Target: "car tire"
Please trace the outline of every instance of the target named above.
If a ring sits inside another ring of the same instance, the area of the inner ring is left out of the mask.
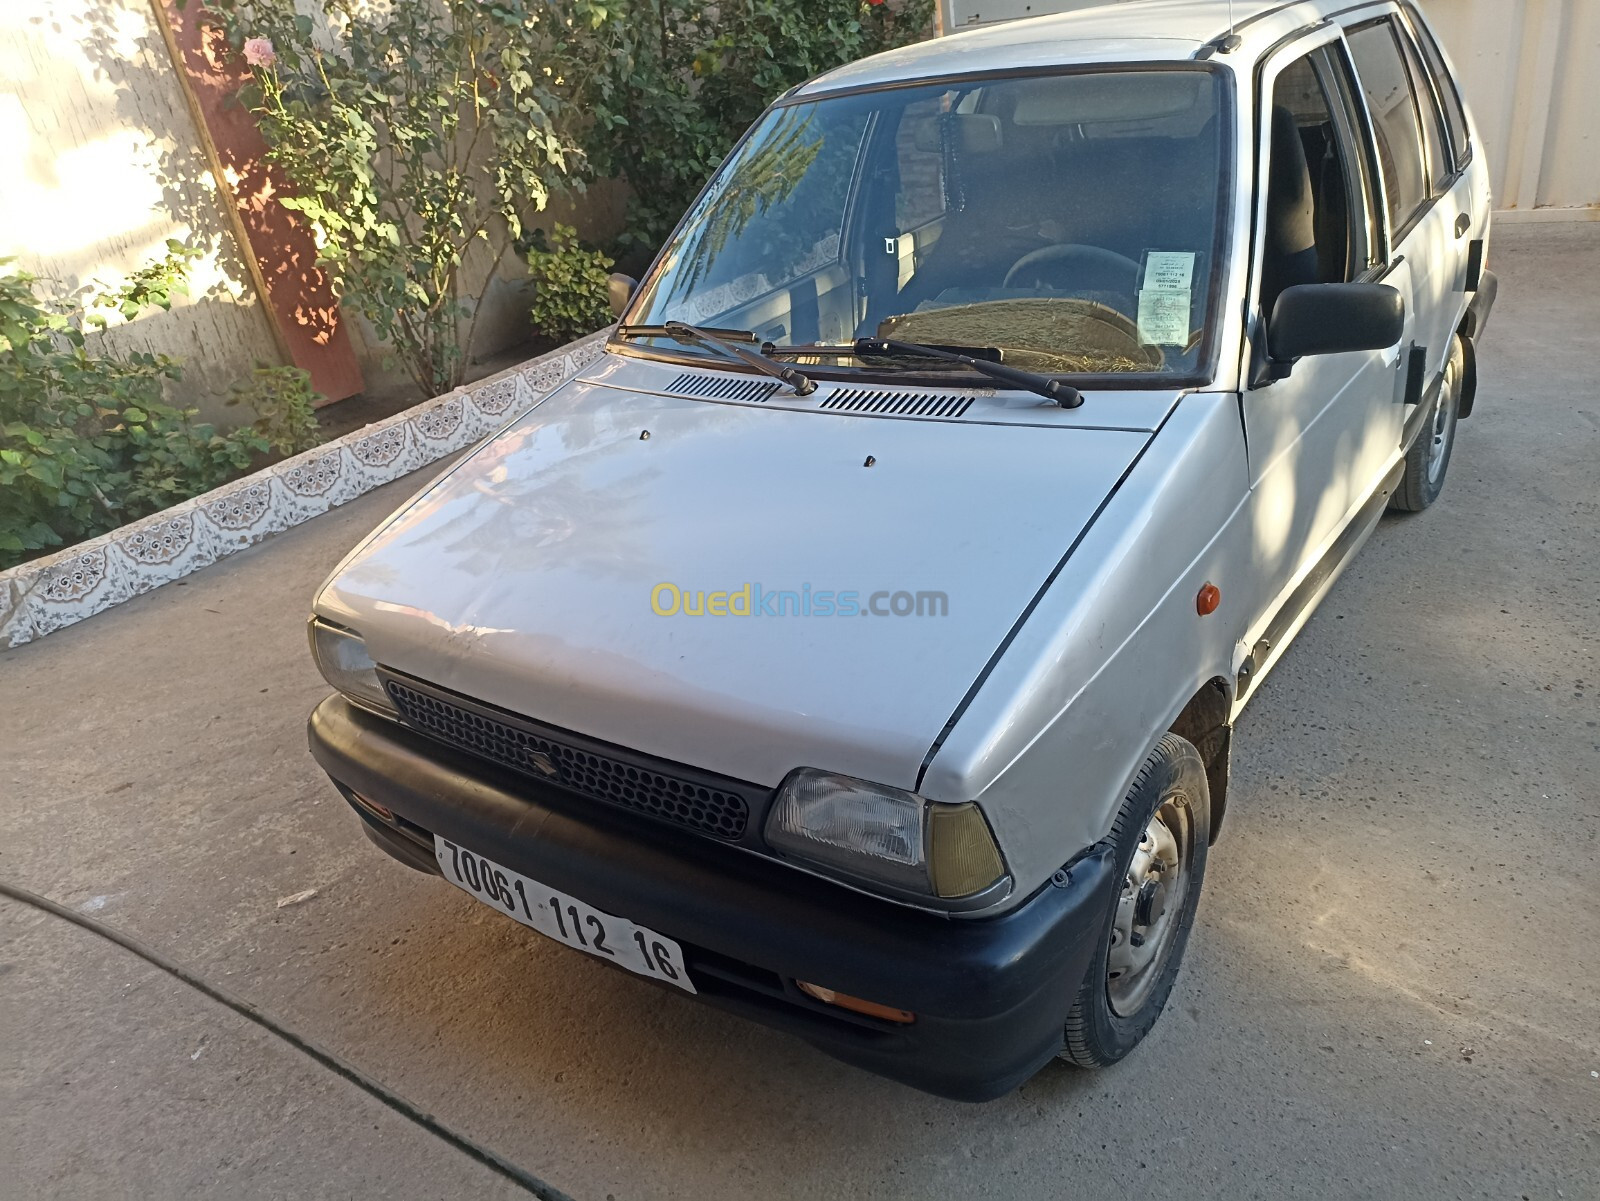
[[[1461,337],[1453,336],[1451,350],[1438,395],[1419,435],[1406,455],[1404,473],[1388,505],[1390,511],[1419,512],[1433,504],[1442,491],[1454,445],[1466,365],[1466,354]]]
[[[1109,834],[1116,854],[1114,879],[1120,882],[1092,962],[1066,1019],[1062,1059],[1084,1068],[1107,1067],[1125,1057],[1151,1029],[1161,1013],[1175,981],[1198,904],[1210,840],[1209,793],[1204,761],[1193,743],[1168,732],[1141,766]]]

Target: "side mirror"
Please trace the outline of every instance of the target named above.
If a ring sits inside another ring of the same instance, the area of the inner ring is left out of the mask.
[[[608,276],[608,294],[610,306],[614,316],[620,318],[638,287],[638,281],[630,276],[618,273],[613,273]]]
[[[1387,349],[1398,343],[1404,334],[1404,297],[1392,286],[1377,284],[1336,283],[1290,286],[1276,300],[1268,328],[1268,348],[1273,360],[1281,365],[1304,356]]]

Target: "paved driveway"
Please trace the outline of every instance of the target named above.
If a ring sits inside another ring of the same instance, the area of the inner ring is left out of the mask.
[[[1485,353],[1479,413],[1463,426],[1444,501],[1425,516],[1386,520],[1240,723],[1227,831],[1215,851],[1189,957],[1162,1024],[1130,1061],[1097,1075],[1052,1067],[1009,1098],[979,1107],[939,1101],[837,1064],[799,1043],[605,970],[375,852],[304,752],[303,718],[324,691],[305,654],[302,620],[314,587],[342,554],[416,484],[405,481],[188,579],[0,657],[0,876],[124,930],[336,1054],[459,1132],[575,1198],[744,1197],[1600,1197],[1600,545],[1600,225],[1508,229],[1496,249],[1503,294]],[[0,1194],[22,1197],[496,1197],[522,1190],[268,1033],[132,955],[51,915],[0,899]]]

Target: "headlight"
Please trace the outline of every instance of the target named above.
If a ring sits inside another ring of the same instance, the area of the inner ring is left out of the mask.
[[[374,663],[359,635],[313,617],[309,624],[311,651],[319,670],[328,683],[354,701],[389,714],[396,712],[377,675]]]
[[[967,897],[990,888],[1006,876],[1004,863],[980,809],[975,803],[940,804],[912,793],[837,774],[801,768],[787,776],[766,822],[766,840],[773,848],[860,881],[941,898]]]

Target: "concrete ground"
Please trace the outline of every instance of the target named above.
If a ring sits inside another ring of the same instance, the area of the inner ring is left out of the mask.
[[[1600,225],[1507,228],[1495,249],[1504,288],[1483,357],[1479,412],[1462,427],[1446,497],[1427,515],[1386,521],[1240,722],[1227,830],[1214,852],[1194,939],[1164,1020],[1128,1062],[1097,1075],[1052,1067],[1011,1096],[982,1107],[940,1101],[837,1064],[797,1042],[604,969],[377,853],[305,753],[303,720],[325,690],[306,656],[302,619],[319,580],[417,481],[402,482],[163,590],[0,657],[0,876],[123,929],[347,1061],[459,1132],[578,1199],[755,1197],[1600,1198],[1600,633],[1600,286]],[[515,1186],[225,1007],[62,919],[0,899],[0,1194],[18,1197],[424,1197],[524,1195]]]

